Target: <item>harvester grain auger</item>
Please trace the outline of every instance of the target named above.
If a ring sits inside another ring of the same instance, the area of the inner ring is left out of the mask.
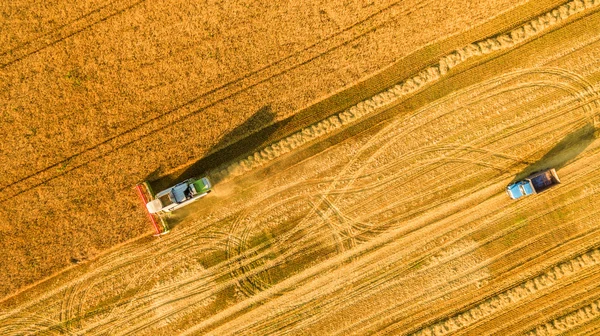
[[[191,178],[177,184],[154,195],[149,183],[145,182],[136,186],[139,195],[144,203],[150,219],[156,231],[156,237],[168,233],[170,229],[167,222],[161,215],[175,210],[190,204],[209,194],[212,186],[208,178],[204,177],[199,179]]]

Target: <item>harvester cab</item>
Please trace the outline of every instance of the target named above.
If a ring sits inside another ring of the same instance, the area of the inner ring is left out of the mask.
[[[137,191],[145,205],[147,212],[156,232],[155,236],[164,235],[170,231],[168,224],[162,215],[168,213],[192,203],[207,195],[211,190],[212,186],[208,178],[204,177],[199,179],[192,178],[179,183],[156,194],[154,194],[149,184],[145,182],[136,186]]]

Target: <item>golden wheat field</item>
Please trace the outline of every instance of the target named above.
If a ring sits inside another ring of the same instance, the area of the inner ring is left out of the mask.
[[[0,335],[600,335],[600,77],[600,0],[551,1],[262,1],[200,2],[175,0],[47,1],[18,0],[0,3],[0,253]],[[172,232],[156,238],[134,186],[146,179],[158,191],[189,177],[206,175],[214,184],[212,194],[165,217]],[[511,201],[505,186],[546,168],[555,168],[562,183],[542,193]]]

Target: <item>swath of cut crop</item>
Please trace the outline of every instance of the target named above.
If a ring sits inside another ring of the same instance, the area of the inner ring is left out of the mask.
[[[600,315],[600,300],[596,300],[591,303],[574,311],[538,326],[525,334],[528,336],[540,336],[559,335],[564,333],[581,325],[598,318]]]
[[[523,283],[516,287],[503,292],[468,310],[411,334],[411,336],[434,336],[445,335],[476,323],[480,320],[493,314],[534,294],[539,291],[549,287],[560,281],[566,281],[570,277],[581,271],[600,264],[600,250],[595,249],[572,259],[556,265],[551,269]]]

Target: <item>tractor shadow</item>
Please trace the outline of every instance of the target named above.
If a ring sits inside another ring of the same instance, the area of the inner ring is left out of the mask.
[[[595,140],[598,135],[597,130],[590,122],[582,127],[566,136],[554,147],[539,160],[531,164],[515,176],[511,183],[519,181],[536,172],[554,167],[557,171],[580,154]]]
[[[189,178],[205,176],[207,172],[225,164],[236,160],[257,150],[270,143],[270,138],[277,130],[285,125],[287,121],[277,122],[272,124],[276,116],[273,112],[270,105],[266,105],[257,111],[248,119],[225,135],[207,152],[209,154],[184,169],[162,177],[151,182],[153,189],[158,192]],[[210,180],[214,186],[221,181],[216,180]],[[253,131],[249,136],[243,136]]]

